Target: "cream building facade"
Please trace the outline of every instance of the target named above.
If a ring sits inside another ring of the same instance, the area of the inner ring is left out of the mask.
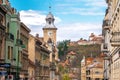
[[[103,30],[104,42],[102,47],[102,51],[103,51],[105,55],[104,58],[105,56],[105,60],[104,63],[105,61],[104,69],[105,67],[104,73],[105,71],[104,76],[104,78],[107,80],[119,80],[120,78],[120,0],[106,0],[107,4],[108,4],[108,8],[106,9],[106,13],[103,23]]]

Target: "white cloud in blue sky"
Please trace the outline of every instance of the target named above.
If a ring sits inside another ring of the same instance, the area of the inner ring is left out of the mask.
[[[10,0],[11,3],[13,7],[15,7],[19,12],[20,10],[21,20],[21,21],[25,23],[31,29],[31,33],[35,35],[37,33],[39,33],[41,37],[43,35],[42,28],[44,27],[45,23],[45,18],[49,11],[49,3],[52,7],[52,9],[51,10],[53,14],[54,15],[56,20],[55,19],[55,24],[58,29],[57,38],[58,41],[67,39],[76,40],[80,39],[82,37],[87,39],[90,34],[90,33],[94,32],[96,34],[101,34],[102,22],[104,17],[106,6],[105,0],[32,0],[28,2],[27,0]]]

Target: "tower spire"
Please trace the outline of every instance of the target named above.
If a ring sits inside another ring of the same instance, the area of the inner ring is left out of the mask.
[[[51,13],[51,6],[49,4],[49,13]]]
[[[51,4],[51,0],[49,0],[49,13],[51,13],[51,7],[52,9]]]

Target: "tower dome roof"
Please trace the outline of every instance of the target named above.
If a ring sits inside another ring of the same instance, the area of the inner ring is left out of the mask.
[[[50,18],[54,18],[53,14],[50,12],[49,13],[46,17],[46,19]]]

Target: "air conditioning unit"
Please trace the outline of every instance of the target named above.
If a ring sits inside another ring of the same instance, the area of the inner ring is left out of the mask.
[[[108,44],[106,43],[102,43],[101,46],[101,51],[104,52],[108,52]]]

